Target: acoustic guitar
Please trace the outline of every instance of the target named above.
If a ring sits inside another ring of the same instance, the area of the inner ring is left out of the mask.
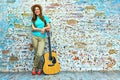
[[[57,59],[57,55],[56,52],[51,52],[51,45],[50,36],[50,32],[47,32],[48,38],[49,50],[50,51],[44,54],[44,59],[43,70],[44,74],[58,74],[56,73],[60,72],[60,65]]]

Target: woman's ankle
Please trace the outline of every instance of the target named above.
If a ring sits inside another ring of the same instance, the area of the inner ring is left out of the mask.
[[[42,71],[42,69],[38,69],[38,71]]]
[[[37,73],[36,72],[36,68],[33,68],[32,71],[32,75],[36,75]]]
[[[38,69],[38,70],[37,74],[40,75],[42,74],[42,69]]]
[[[36,71],[36,68],[33,68],[32,71]]]

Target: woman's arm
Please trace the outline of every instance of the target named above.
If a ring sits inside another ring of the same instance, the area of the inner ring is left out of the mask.
[[[46,24],[48,25],[42,29],[36,28],[33,24],[32,27],[32,31],[41,31],[39,32],[44,33],[46,31],[50,31],[50,24]]]
[[[48,23],[46,27],[43,28],[47,31],[50,31],[50,22],[49,25]]]
[[[41,32],[42,33],[44,33],[46,31],[50,31],[50,24],[46,24],[48,25],[42,29]]]
[[[36,28],[33,24],[32,26],[32,31],[41,31],[43,29]]]

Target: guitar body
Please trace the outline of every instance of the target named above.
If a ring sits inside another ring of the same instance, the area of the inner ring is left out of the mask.
[[[49,53],[45,53],[44,56],[44,61],[43,68],[43,72],[46,74],[55,74],[59,72],[60,72],[60,65],[57,60],[56,58],[57,56],[56,52],[51,52],[52,56],[51,61],[49,58],[50,54]]]

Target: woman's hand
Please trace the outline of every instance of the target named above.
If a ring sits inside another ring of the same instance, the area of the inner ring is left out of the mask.
[[[41,28],[41,33],[44,34],[45,30],[45,28],[43,28],[42,30]]]
[[[45,30],[48,32],[50,31],[50,28]]]

